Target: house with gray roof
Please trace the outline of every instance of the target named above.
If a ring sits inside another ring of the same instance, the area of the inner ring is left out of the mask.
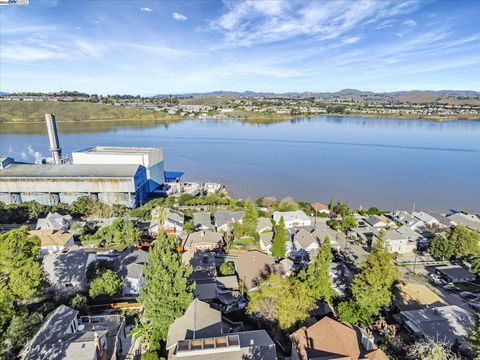
[[[461,266],[457,265],[447,265],[445,266],[440,266],[435,268],[435,273],[440,275],[449,282],[457,283],[470,282],[474,282],[476,279],[476,275]]]
[[[88,253],[78,246],[73,246],[65,253],[53,254],[55,253],[46,254],[42,260],[42,265],[46,273],[50,284],[53,291],[60,294],[81,292],[87,289],[86,271],[89,264],[96,259],[96,253]]]
[[[271,254],[272,240],[273,242],[274,233],[272,232],[263,232],[265,233],[260,233],[259,238],[259,243],[261,250],[268,254]]]
[[[447,346],[451,346],[457,343],[461,348],[465,348],[467,344],[467,338],[472,328],[475,328],[475,315],[472,313],[456,305],[448,305],[436,307],[405,311],[400,312],[401,319],[406,329],[418,340],[429,339],[438,342],[447,344]]]
[[[261,233],[265,232],[269,232],[273,231],[273,226],[271,220],[267,218],[263,217],[259,217],[258,219],[256,228],[256,232]]]
[[[260,360],[276,360],[276,346],[265,330],[237,332],[229,332],[229,327],[222,323],[221,312],[213,309],[205,302],[195,299],[189,306],[182,317],[176,319],[169,329],[166,346],[168,353],[168,359],[216,360],[241,360],[245,359]]]
[[[126,341],[124,328],[125,320],[123,316],[119,315],[95,316],[78,317],[78,311],[64,305],[61,305],[48,315],[41,327],[20,353],[19,357],[23,360],[73,360],[96,359],[117,360],[124,345]]]
[[[405,226],[403,226],[398,229],[391,229],[385,232],[383,236],[385,240],[385,244],[389,251],[393,253],[402,254],[408,254],[412,252],[417,249],[417,237],[409,236],[407,229],[413,231]]]
[[[45,218],[39,218],[36,225],[35,230],[44,230],[67,231],[71,227],[72,217],[69,215],[61,215],[57,212],[53,213],[49,212]]]
[[[119,259],[116,260],[116,272],[123,278],[124,282],[122,292],[124,296],[135,296],[140,293],[140,289],[144,284],[144,278],[143,269],[147,262],[148,253],[143,250],[131,248],[122,254]]]
[[[211,216],[209,212],[204,211],[202,212],[197,212],[193,214],[193,222],[194,228],[196,231],[207,230],[214,230],[214,226],[212,222]]]
[[[448,216],[448,218],[454,226],[461,225],[462,225],[470,229],[470,230],[480,232],[480,220],[474,215],[468,215],[461,213],[458,213]]]
[[[387,224],[380,216],[376,215],[372,215],[365,219],[365,222],[372,227],[377,228],[383,228],[387,226]]]
[[[425,227],[425,223],[421,220],[415,217],[404,211],[400,211],[393,214],[394,217],[396,221],[397,221],[401,224],[406,226],[412,229],[413,230],[417,230]]]
[[[243,221],[244,211],[228,211],[220,210],[215,212],[214,216],[216,229],[219,231],[225,232],[229,230],[229,225],[233,223],[242,223]]]
[[[446,216],[436,212],[429,212],[428,214],[437,220],[439,226],[444,227],[451,227],[452,225],[452,223]]]
[[[319,247],[319,243],[315,237],[309,232],[304,229],[300,229],[300,230],[296,232],[293,236],[293,242],[296,250],[303,250],[309,253],[315,254]]]

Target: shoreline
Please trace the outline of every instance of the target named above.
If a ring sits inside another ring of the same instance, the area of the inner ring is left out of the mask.
[[[386,114],[373,114],[357,113],[341,114],[337,113],[327,114],[313,114],[278,116],[280,114],[274,114],[270,117],[260,116],[255,117],[252,111],[252,117],[238,116],[233,115],[230,117],[220,118],[210,117],[202,118],[194,117],[196,118],[182,117],[179,115],[172,115],[168,118],[148,119],[137,118],[121,119],[101,119],[97,118],[93,119],[71,120],[58,120],[57,123],[90,123],[113,122],[126,122],[133,123],[137,122],[165,123],[175,123],[180,121],[193,120],[209,120],[226,121],[235,120],[248,123],[265,124],[271,124],[305,118],[337,117],[360,118],[372,118],[402,120],[414,120],[439,122],[458,121],[480,121],[480,117],[462,117],[448,116],[444,117],[438,116],[421,117],[407,116],[393,116]],[[11,125],[12,124],[20,125],[27,124],[43,124],[44,120],[32,121],[27,121],[22,120],[18,121],[0,121],[0,125],[5,124]]]

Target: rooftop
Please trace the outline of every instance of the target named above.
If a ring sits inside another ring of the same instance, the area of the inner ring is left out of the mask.
[[[29,234],[36,236],[40,239],[42,247],[53,246],[64,246],[73,236],[73,234],[66,232],[57,231],[52,229],[45,229],[43,230],[31,230]]]
[[[145,147],[131,147],[109,146],[97,146],[89,148],[79,151],[80,152],[90,153],[105,154],[141,154],[150,153],[158,151],[161,151],[161,148]]]
[[[0,178],[69,178],[74,177],[97,178],[130,178],[135,176],[139,168],[139,165],[127,164],[108,165],[104,164],[100,165],[90,164],[82,164],[78,165],[70,164],[61,164],[57,165],[51,164],[13,164],[0,171]]]

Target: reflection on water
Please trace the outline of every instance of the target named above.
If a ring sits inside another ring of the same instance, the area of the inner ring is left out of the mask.
[[[386,208],[411,208],[415,202],[418,209],[434,209],[442,211],[457,207],[480,208],[480,122],[470,121],[435,122],[431,121],[341,117],[319,117],[315,118],[300,118],[289,121],[270,124],[243,123],[235,120],[187,120],[168,124],[156,121],[131,122],[127,121],[115,121],[59,123],[60,141],[65,153],[95,145],[160,146],[165,149],[166,169],[185,171],[187,180],[218,181],[226,184],[236,196],[252,197],[273,195],[279,197],[292,196],[298,200],[329,202],[330,196],[347,200],[353,205],[375,205]],[[19,160],[32,161],[36,157],[48,155],[48,142],[44,123],[30,124],[0,124],[0,155],[12,156]]]

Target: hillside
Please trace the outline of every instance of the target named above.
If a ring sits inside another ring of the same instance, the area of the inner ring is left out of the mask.
[[[56,113],[58,121],[82,121],[105,120],[160,120],[171,121],[178,120],[178,116],[156,111],[139,109],[134,109],[117,106],[108,105],[86,102],[67,102],[45,101],[0,101],[0,122],[39,122],[44,121],[44,113]]]

